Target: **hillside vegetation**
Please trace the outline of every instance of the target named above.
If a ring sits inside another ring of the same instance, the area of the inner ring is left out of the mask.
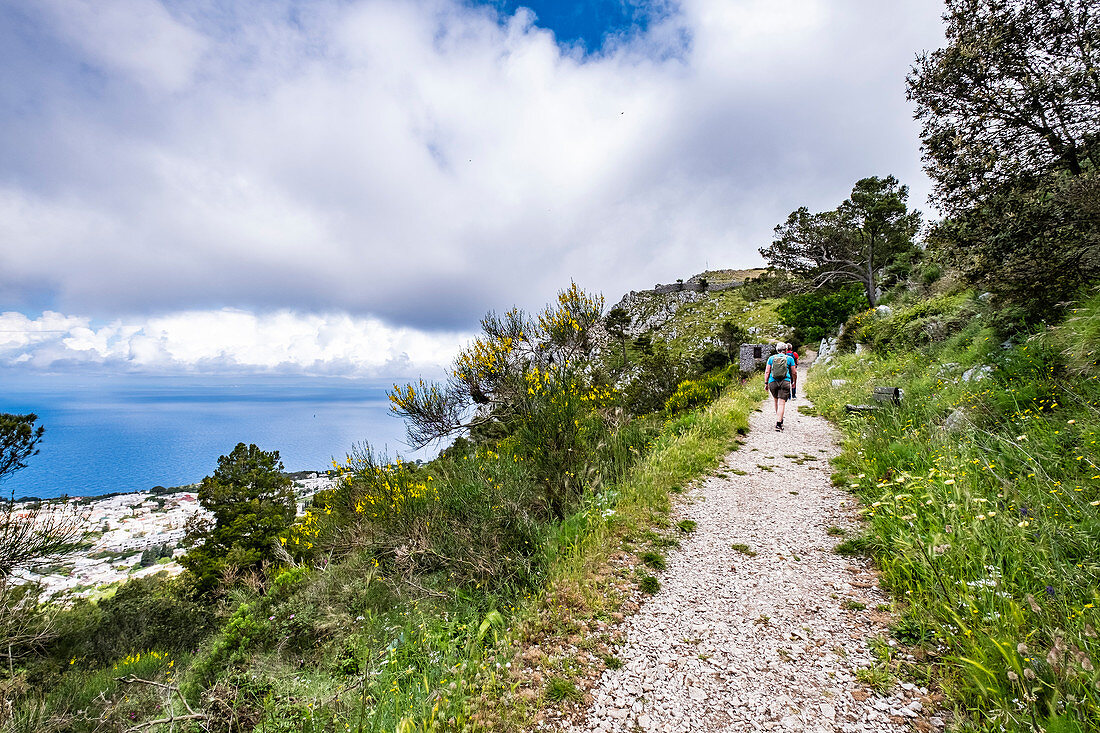
[[[841,545],[839,551],[869,553],[880,567],[884,584],[896,595],[901,613],[892,630],[895,639],[916,649],[918,663],[883,663],[889,670],[925,684],[940,685],[958,711],[959,730],[1032,729],[1078,731],[1100,728],[1100,643],[1096,630],[1100,625],[1100,459],[1096,446],[1100,431],[1100,296],[1080,302],[1059,326],[1005,339],[992,328],[997,313],[969,290],[929,297],[902,296],[889,316],[864,313],[848,322],[855,339],[871,346],[860,355],[844,355],[811,373],[809,388],[818,408],[844,429],[844,451],[833,479],[861,497],[868,532]],[[843,405],[867,402],[872,386],[900,386],[905,394],[901,406],[848,415]]]
[[[0,710],[0,731],[242,730],[343,731],[526,729],[547,708],[578,695],[576,680],[613,663],[620,606],[639,589],[655,592],[663,555],[679,530],[667,526],[672,497],[736,446],[758,397],[743,390],[733,367],[703,364],[673,351],[658,333],[646,333],[646,347],[632,345],[626,363],[613,345],[600,351],[591,336],[604,320],[602,299],[571,286],[540,314],[487,315],[482,334],[457,357],[448,383],[396,385],[390,399],[408,422],[411,440],[454,439],[438,458],[423,464],[391,459],[361,445],[336,466],[338,485],[315,496],[303,516],[289,516],[278,454],[242,444],[225,456],[198,492],[212,518],[189,529],[188,571],[173,579],[157,576],[131,581],[93,601],[39,603],[34,585],[4,586],[2,625],[9,660],[0,676],[6,706]],[[647,557],[634,570],[612,560],[625,550]],[[581,628],[591,631],[580,650],[570,641]]]

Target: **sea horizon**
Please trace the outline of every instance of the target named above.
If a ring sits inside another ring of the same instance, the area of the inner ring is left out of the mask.
[[[3,498],[95,497],[193,485],[215,470],[218,457],[229,453],[239,443],[254,443],[266,451],[278,450],[286,472],[327,471],[358,445],[367,444],[391,458],[428,458],[434,450],[414,450],[405,444],[404,423],[390,413],[386,390],[397,380],[272,375],[192,376],[28,374],[5,372],[0,376],[0,413],[37,414],[45,432],[38,454],[26,460],[27,466],[0,483]]]

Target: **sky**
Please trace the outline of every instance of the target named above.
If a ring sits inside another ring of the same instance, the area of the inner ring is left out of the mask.
[[[593,0],[589,2],[485,0],[0,0],[0,315],[0,366],[35,372],[96,370],[149,373],[268,372],[369,377],[410,376],[445,365],[490,310],[538,309],[572,281],[615,302],[623,293],[715,268],[758,266],[774,226],[801,205],[820,212],[839,205],[860,177],[894,174],[911,187],[911,203],[928,212],[916,124],[904,92],[904,77],[917,52],[943,44],[942,5],[936,0]]]

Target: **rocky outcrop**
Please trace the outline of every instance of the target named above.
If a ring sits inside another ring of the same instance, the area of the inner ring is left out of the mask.
[[[657,330],[673,319],[678,309],[687,303],[696,302],[707,297],[704,292],[692,290],[661,292],[651,290],[647,291],[632,291],[623,297],[614,307],[623,309],[630,315],[631,321],[625,332],[631,338]]]

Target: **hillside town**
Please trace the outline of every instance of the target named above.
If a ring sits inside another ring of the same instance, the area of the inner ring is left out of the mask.
[[[75,514],[85,530],[81,550],[21,572],[16,578],[17,582],[40,581],[45,597],[74,599],[100,596],[121,581],[158,573],[178,574],[184,569],[177,560],[187,551],[182,545],[188,521],[197,515],[205,513],[198,499],[197,485],[181,487],[171,493],[149,492],[119,494],[98,498],[73,497],[50,502],[44,509]],[[313,473],[294,481],[299,514],[312,495],[333,485],[333,479],[323,474]]]

